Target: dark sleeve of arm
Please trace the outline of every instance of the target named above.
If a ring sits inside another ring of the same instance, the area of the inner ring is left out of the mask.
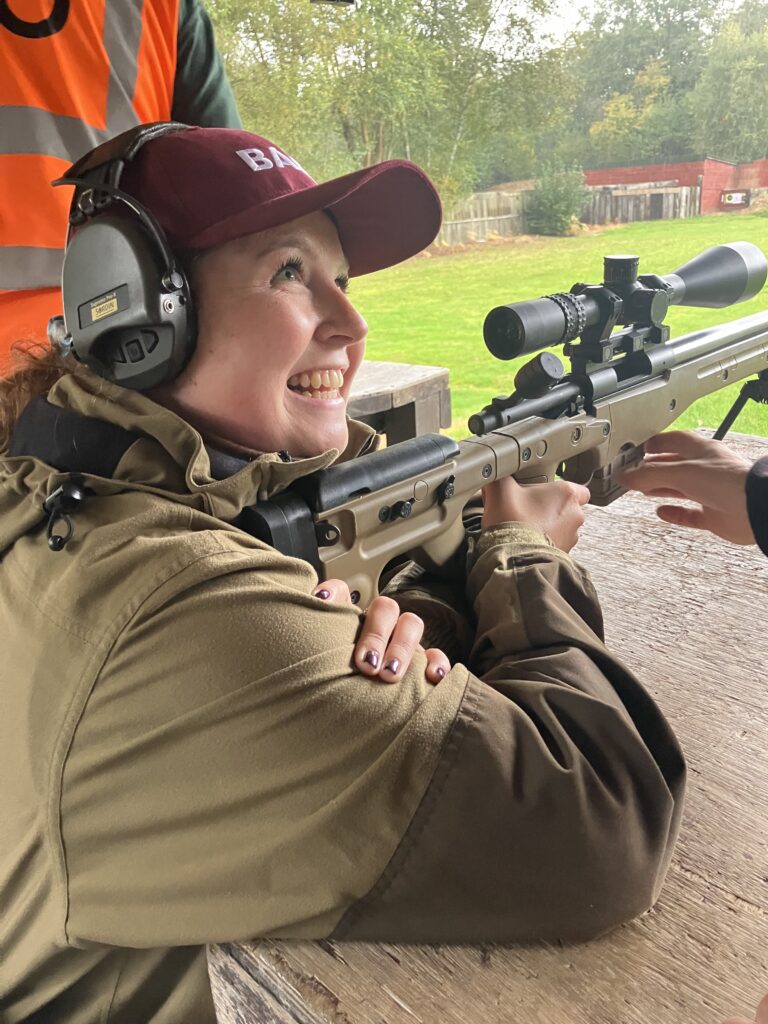
[[[183,123],[200,126],[241,128],[242,124],[234,96],[215,43],[212,25],[206,12],[197,0],[181,0],[177,48],[177,61],[172,110],[172,118]]]
[[[594,592],[583,571],[533,531],[508,526],[484,532],[469,562],[468,590],[478,621],[469,685],[434,778],[400,846],[374,890],[349,910],[333,934],[338,938],[413,941],[514,941],[542,938],[582,939],[599,934],[641,913],[654,902],[667,869],[679,825],[685,766],[676,739],[649,695],[603,645],[601,617]]]
[[[747,480],[746,488],[748,512],[751,526],[757,543],[764,554],[768,555],[768,456],[754,463]]]

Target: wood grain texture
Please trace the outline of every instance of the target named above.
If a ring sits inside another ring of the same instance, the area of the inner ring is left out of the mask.
[[[392,444],[426,433],[438,433],[441,427],[450,426],[450,405],[449,372],[446,368],[437,366],[364,361],[358,371],[351,389],[348,411],[352,417],[363,420],[387,436],[387,443]]]
[[[369,400],[374,399],[388,403],[380,408],[391,408],[401,406],[432,394],[438,393],[448,387],[449,372],[446,368],[437,366],[363,361],[354,379],[350,395],[350,414],[355,415],[355,409]]]
[[[675,1024],[718,1024],[730,1014],[750,1015],[768,986],[768,560],[755,549],[735,547],[705,534],[670,527],[656,519],[653,501],[629,494],[605,510],[590,508],[576,555],[590,569],[604,608],[608,643],[635,670],[668,716],[686,752],[690,775],[682,833],[662,896],[651,912],[599,940],[582,946],[477,947],[419,946],[262,941],[212,951],[211,970],[221,1021],[307,1020],[309,1024]],[[733,435],[728,444],[752,458],[768,453],[767,440]],[[292,1007],[293,1017],[261,1017],[260,1001],[267,997]],[[223,970],[235,964],[251,982],[251,990]]]

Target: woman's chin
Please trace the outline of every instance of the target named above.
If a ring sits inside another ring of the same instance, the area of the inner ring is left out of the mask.
[[[340,453],[346,448],[348,441],[348,432],[345,421],[343,429],[324,432],[318,432],[311,438],[303,438],[301,442],[287,449],[291,455],[300,458],[310,458],[323,454],[331,449],[337,449]]]

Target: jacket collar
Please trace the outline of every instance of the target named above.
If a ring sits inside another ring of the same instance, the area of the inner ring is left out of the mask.
[[[59,380],[47,395],[51,405],[118,426],[140,436],[119,461],[111,480],[89,479],[89,486],[98,493],[113,493],[130,487],[164,495],[178,502],[196,507],[227,521],[235,519],[245,506],[270,498],[289,487],[295,480],[335,462],[348,460],[377,447],[378,439],[373,428],[349,419],[349,443],[343,452],[333,449],[311,458],[283,461],[278,453],[238,452],[239,457],[250,459],[232,475],[217,480],[212,472],[209,453],[201,434],[180,417],[141,393],[125,389],[91,375],[67,375]],[[219,447],[216,438],[211,446]]]

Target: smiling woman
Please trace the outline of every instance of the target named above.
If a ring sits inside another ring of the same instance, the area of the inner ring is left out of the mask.
[[[207,435],[216,434],[259,452],[285,450],[295,457],[315,456],[334,448],[342,452],[349,442],[345,410],[351,384],[363,356],[367,325],[347,296],[348,267],[335,225],[324,212],[308,214],[284,227],[276,227],[223,244],[202,256],[195,265],[193,283],[198,313],[198,335],[195,353],[183,374],[155,395]]]
[[[313,471],[372,450],[377,438],[344,415],[350,387],[363,355],[367,325],[347,295],[347,279],[402,261],[429,243],[439,227],[440,201],[424,173],[396,160],[317,185],[285,151],[253,133],[162,124],[121,136],[83,158],[66,176],[75,189],[63,278],[64,323],[52,326],[52,351],[20,353],[18,370],[0,386],[0,707],[0,906],[0,1005],[4,1021],[55,1024],[215,1024],[204,946],[258,936],[457,942],[589,938],[647,909],[660,890],[678,829],[685,766],[674,735],[640,683],[604,648],[600,609],[588,576],[566,553],[575,544],[588,491],[567,481],[521,488],[510,477],[486,487],[481,530],[467,531],[464,559],[438,578],[409,563],[364,613],[352,606],[344,581],[319,580],[309,564],[280,554],[247,532],[247,506],[278,495]],[[417,646],[422,632],[464,665]]]

